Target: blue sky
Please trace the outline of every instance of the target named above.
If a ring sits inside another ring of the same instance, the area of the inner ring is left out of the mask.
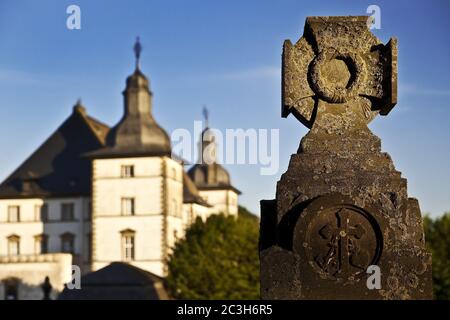
[[[385,44],[392,35],[399,38],[399,102],[388,117],[378,117],[369,125],[373,132],[382,138],[382,148],[391,154],[397,169],[408,179],[409,195],[419,198],[422,211],[437,215],[450,210],[450,129],[449,123],[450,73],[450,1],[265,1],[257,0],[235,1],[132,1],[74,1],[51,0],[44,1],[0,0],[0,179],[5,178],[69,116],[76,100],[81,97],[89,114],[110,125],[118,121],[123,111],[122,96],[126,77],[133,71],[134,57],[131,49],[136,35],[140,36],[144,50],[142,54],[142,69],[150,79],[154,98],[154,114],[159,123],[170,132],[178,127],[193,130],[193,121],[201,119],[201,108],[205,104],[210,108],[211,126],[219,129],[234,128],[280,129],[280,166],[277,175],[261,177],[259,165],[226,165],[232,175],[234,185],[243,191],[240,202],[255,213],[259,212],[259,199],[273,199],[277,180],[287,168],[289,156],[297,150],[300,139],[307,131],[294,117],[280,118],[280,71],[282,42],[286,39],[296,42],[303,32],[305,17],[313,15],[364,15],[368,6],[374,3],[381,8],[381,29],[373,31]],[[81,7],[82,30],[67,30],[66,25],[66,9],[71,3]]]

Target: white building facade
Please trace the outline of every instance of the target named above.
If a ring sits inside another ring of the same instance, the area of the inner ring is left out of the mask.
[[[88,115],[80,101],[76,104],[70,117],[15,171],[0,186],[0,299],[12,298],[38,299],[45,277],[49,277],[54,296],[64,288],[64,284],[71,280],[71,265],[79,266],[83,274],[98,270],[116,261],[122,261],[159,276],[166,275],[166,260],[177,240],[183,237],[186,229],[198,217],[205,220],[212,214],[237,215],[239,191],[231,186],[229,174],[224,168],[215,162],[195,165],[186,174],[181,160],[172,157],[169,137],[152,116],[152,96],[148,80],[140,70],[137,62],[135,73],[127,78],[124,94],[124,114],[120,122],[111,128]],[[216,143],[210,133],[205,144],[201,142],[202,147]]]

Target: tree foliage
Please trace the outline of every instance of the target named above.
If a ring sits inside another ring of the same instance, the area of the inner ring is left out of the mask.
[[[166,283],[172,297],[178,299],[259,299],[259,269],[258,246],[259,219],[240,208],[241,213],[237,218],[220,215],[212,215],[205,223],[200,219],[196,220],[187,231],[185,238],[177,243],[169,259]]]
[[[450,211],[442,216],[435,219],[433,219],[428,216],[424,217],[424,228],[427,245],[431,251],[432,255],[433,286],[436,299],[441,299],[450,300]]]

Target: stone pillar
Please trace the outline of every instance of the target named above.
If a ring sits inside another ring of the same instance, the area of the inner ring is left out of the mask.
[[[292,155],[288,169],[277,183],[276,200],[261,200],[260,260],[261,264],[261,299],[432,299],[431,258],[425,246],[421,215],[418,201],[407,196],[407,182],[395,168],[389,155],[381,151],[381,141],[366,126],[378,114],[387,115],[396,104],[397,94],[397,41],[393,37],[385,46],[367,28],[367,16],[353,17],[307,17],[303,37],[294,45],[288,40],[284,42],[282,70],[282,117],[292,114],[310,130],[302,139],[297,153]],[[367,268],[372,265],[379,266],[381,273],[381,289],[369,289]]]

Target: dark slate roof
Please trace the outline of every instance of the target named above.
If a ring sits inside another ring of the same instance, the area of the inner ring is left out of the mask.
[[[125,111],[122,118],[109,132],[106,138],[106,147],[88,154],[88,156],[98,158],[106,157],[143,156],[171,156],[171,148],[170,137],[162,127],[158,125],[151,112],[151,104],[152,94],[149,88],[149,81],[141,71],[137,68],[132,75],[127,78],[125,91],[123,92],[125,99]]]
[[[188,175],[188,174],[183,171],[183,202],[186,203],[194,203],[209,207],[211,207],[211,205],[209,204],[200,196],[197,188],[193,182]]]
[[[234,191],[239,194],[241,193],[239,190],[232,186],[229,174],[224,167],[217,163],[207,164],[203,163],[193,165],[188,171],[188,174],[194,183],[198,190],[214,190],[229,189]]]
[[[78,102],[72,113],[52,135],[0,185],[0,198],[44,197],[57,196],[89,195],[91,190],[90,175],[91,171],[90,161],[82,156],[83,154],[97,149],[103,146],[109,127],[88,116],[83,108]]]
[[[125,300],[131,299],[136,300],[167,300],[168,296],[163,284],[163,278],[126,263],[118,262],[114,262],[107,266],[86,275],[81,278],[81,290],[72,290],[64,289],[57,299],[62,300],[101,300],[105,299],[112,300],[116,299]]]

